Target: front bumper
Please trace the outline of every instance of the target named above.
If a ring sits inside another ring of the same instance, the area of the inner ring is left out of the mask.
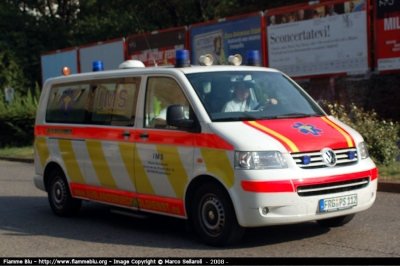
[[[245,227],[254,227],[297,223],[329,218],[351,214],[366,210],[373,205],[376,197],[378,175],[376,167],[372,169],[353,173],[328,176],[317,178],[307,178],[287,179],[271,181],[260,181],[248,180],[240,182],[240,189],[237,185],[235,191],[239,191],[237,195],[233,195],[234,204],[239,224]],[[319,212],[319,201],[322,199],[353,195],[357,193],[357,206],[326,212]],[[361,187],[348,188],[347,191],[334,188],[350,180],[355,182],[361,179],[369,181]],[[305,196],[299,193],[299,188],[309,187],[312,188],[322,186],[327,186],[317,190],[317,193],[311,193]],[[263,208],[267,208],[267,212],[263,212]]]

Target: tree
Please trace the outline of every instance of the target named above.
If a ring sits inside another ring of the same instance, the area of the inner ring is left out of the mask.
[[[2,0],[0,4],[0,85],[4,87],[12,86],[21,91],[34,87],[35,82],[41,83],[40,62],[41,54],[45,52],[102,41],[130,36],[131,35],[181,26],[185,26],[231,16],[265,10],[271,8],[306,1],[294,0],[266,1],[250,0],[134,0],[27,0]]]

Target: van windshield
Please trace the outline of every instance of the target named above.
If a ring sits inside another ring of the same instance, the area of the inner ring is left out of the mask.
[[[233,121],[254,120],[320,116],[325,116],[324,112],[297,84],[281,73],[262,71],[231,71],[219,72],[215,72],[188,74],[186,75],[202,102],[212,121]]]

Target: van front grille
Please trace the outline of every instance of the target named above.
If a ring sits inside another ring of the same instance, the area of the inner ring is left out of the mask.
[[[294,153],[290,154],[294,160],[299,167],[303,169],[312,169],[329,167],[325,163],[323,159],[321,150],[316,152]],[[357,148],[349,148],[347,149],[332,150],[336,156],[337,161],[335,167],[340,166],[344,166],[356,164],[358,160]]]
[[[368,186],[369,182],[369,177],[357,179],[352,180],[336,182],[320,184],[313,185],[299,186],[297,188],[297,192],[299,196],[305,197],[310,196],[323,195],[337,193],[354,190],[360,189]]]

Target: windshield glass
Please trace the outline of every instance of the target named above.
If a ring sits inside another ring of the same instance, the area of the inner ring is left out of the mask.
[[[226,121],[249,120],[274,119],[317,116],[323,116],[325,115],[321,108],[295,83],[281,73],[262,71],[228,71],[224,72],[216,72],[189,74],[186,75],[202,102],[212,121]]]

